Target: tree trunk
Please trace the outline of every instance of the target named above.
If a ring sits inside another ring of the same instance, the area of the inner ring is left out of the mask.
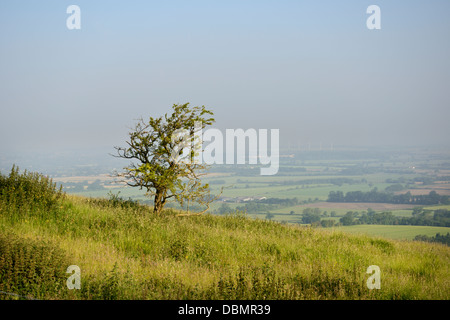
[[[156,190],[156,192],[154,200],[154,206],[153,213],[159,215],[163,208],[165,203],[165,199],[163,190]]]

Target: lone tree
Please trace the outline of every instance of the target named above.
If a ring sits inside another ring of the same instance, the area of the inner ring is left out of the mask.
[[[150,117],[148,122],[139,119],[133,130],[129,134],[128,147],[115,147],[117,153],[116,157],[132,160],[129,166],[123,168],[124,172],[115,174],[119,177],[122,177],[128,186],[145,188],[148,196],[154,197],[154,205],[153,212],[159,215],[168,200],[174,200],[182,204],[191,201],[206,205],[206,209],[196,214],[201,214],[209,209],[209,204],[214,200],[210,194],[209,185],[201,183],[200,177],[205,174],[206,165],[200,163],[197,158],[202,150],[198,132],[215,121],[212,117],[213,112],[202,107],[189,107],[189,103],[181,105],[173,104],[173,111],[171,115],[166,114],[158,118]]]

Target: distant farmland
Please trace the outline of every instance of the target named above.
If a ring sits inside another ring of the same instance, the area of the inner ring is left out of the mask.
[[[325,209],[342,209],[355,210],[357,211],[362,210],[366,210],[370,208],[376,211],[388,211],[408,209],[412,209],[416,205],[402,204],[376,203],[360,203],[362,202],[354,203],[347,203],[325,202],[320,202],[316,203],[313,203],[301,205],[301,207],[311,207]]]
[[[297,214],[301,214],[305,208],[318,208],[324,211],[329,211],[327,212],[335,211],[338,216],[342,216],[348,211],[365,211],[369,208],[376,211],[391,211],[396,213],[401,212],[411,212],[415,205],[401,204],[375,203],[346,203],[324,202],[315,202],[313,203],[303,204],[291,207],[287,207],[278,209],[271,211],[274,213],[289,213],[292,211]]]
[[[450,228],[443,227],[421,226],[399,225],[354,225],[350,226],[346,226],[336,227],[333,229],[340,231],[356,234],[363,234],[371,236],[378,236],[391,239],[400,240],[413,240],[416,235],[426,235],[431,237],[436,235],[436,233],[444,234],[444,235],[450,232]]]

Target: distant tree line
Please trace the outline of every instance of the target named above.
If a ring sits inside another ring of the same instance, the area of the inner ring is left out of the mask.
[[[377,187],[372,190],[367,192],[359,191],[350,191],[344,194],[342,191],[331,191],[328,196],[327,202],[367,202],[380,203],[403,204],[427,205],[446,204],[450,204],[449,196],[440,195],[433,190],[427,195],[413,195],[409,192],[397,195],[390,193],[377,191]]]
[[[351,211],[347,212],[340,220],[342,225],[370,224],[385,225],[410,225],[431,226],[450,227],[450,211],[445,209],[440,209],[432,211],[430,210],[424,210],[420,208],[416,208],[413,212],[413,217],[401,217],[393,215],[392,212],[376,212],[370,209],[365,213],[358,217],[359,213]]]
[[[436,181],[450,181],[450,176],[422,176],[420,177],[415,177],[411,179],[406,178],[404,177],[400,177],[395,179],[391,178],[386,179],[385,182],[388,183],[408,183],[413,184],[418,182],[427,185],[434,183]]]
[[[405,188],[402,184],[396,183],[397,184],[393,184],[385,188],[385,191],[391,193],[393,193],[401,191],[405,189]]]
[[[344,184],[354,184],[367,183],[367,179],[353,179],[341,177],[335,178],[317,178],[297,180],[285,180],[281,181],[273,182],[269,184],[270,186],[277,185],[292,185],[297,186],[315,184],[331,184],[340,186]],[[237,178],[236,183],[258,183],[265,184],[268,183],[264,181],[262,182],[254,181],[250,180],[238,179]],[[208,183],[213,184],[224,184],[227,182],[224,180],[213,180]]]
[[[254,166],[250,167],[245,165],[212,165],[209,172],[231,173],[236,176],[242,177],[260,176],[259,166]],[[306,168],[302,167],[295,167],[280,166],[279,170],[277,175],[291,175],[297,172],[306,172]]]
[[[416,241],[434,242],[446,244],[448,246],[450,246],[450,233],[445,234],[447,235],[442,235],[439,233],[435,234],[437,235],[431,237],[424,235],[418,235],[413,239]]]
[[[295,198],[269,198],[258,200],[256,200],[256,202],[270,204],[274,204],[284,206],[294,206],[299,204],[299,202],[298,198],[294,197]]]
[[[264,213],[277,208],[278,206],[271,204],[266,204],[253,201],[251,201],[242,206],[238,206],[237,205],[236,210],[245,212],[250,213]]]
[[[263,213],[272,210],[284,207],[294,206],[299,204],[299,199],[295,197],[293,198],[284,198],[286,199],[278,198],[271,198],[263,199],[259,200],[249,201],[242,206],[236,206],[236,210],[245,212],[250,213]]]
[[[312,202],[314,201],[312,199],[301,201],[296,197],[292,198],[269,198],[258,200],[252,200],[245,202],[245,204],[238,206],[233,209],[230,205],[226,203],[222,203],[220,207],[214,211],[217,213],[223,214],[235,212],[236,210],[249,213],[266,213],[272,210],[281,208],[285,207],[289,207]]]
[[[307,170],[306,168],[297,166],[282,166],[279,168],[279,172],[282,173],[287,173],[302,172],[306,172]]]
[[[370,166],[372,167],[357,165],[342,169],[340,172],[341,175],[361,175],[372,174],[382,172],[393,174],[408,174],[413,173],[413,170],[409,169],[387,169],[380,166],[381,167]]]
[[[333,211],[329,215],[327,211],[323,211],[323,212],[318,208],[305,208],[303,210],[301,223],[306,224],[311,224],[311,226],[316,227],[320,226],[325,227],[332,227],[336,224],[334,219],[322,219],[322,217],[329,217],[327,216],[335,217],[337,212]]]
[[[259,203],[252,201],[251,201],[242,206],[238,206],[234,209],[228,204],[223,202],[219,208],[215,210],[216,213],[221,214],[225,214],[232,213],[237,211],[249,213],[267,213],[271,210],[277,207],[274,205]]]
[[[346,178],[318,178],[316,179],[292,180],[287,180],[275,183],[275,184],[288,185],[298,185],[317,184],[331,184],[340,186],[344,184],[356,184],[364,182],[362,180]]]

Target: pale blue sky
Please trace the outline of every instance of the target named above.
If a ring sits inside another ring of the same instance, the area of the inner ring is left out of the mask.
[[[190,102],[194,105],[205,105],[215,112],[218,128],[279,128],[281,145],[291,143],[317,143],[341,145],[448,144],[450,135],[450,18],[450,1],[361,1],[241,1],[4,1],[0,1],[0,146],[2,152],[38,148],[51,151],[70,148],[123,145],[128,131],[136,118],[161,115],[169,110],[173,103]],[[66,7],[76,3],[81,9],[81,30],[67,30],[66,25]],[[366,9],[371,3],[381,7],[381,30],[367,30],[366,25]]]

